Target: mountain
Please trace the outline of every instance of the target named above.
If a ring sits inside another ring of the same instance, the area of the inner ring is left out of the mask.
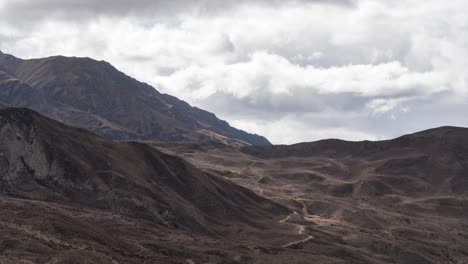
[[[376,142],[367,141],[361,142],[350,142],[338,140],[327,140],[311,143],[302,143],[290,146],[276,146],[263,148],[251,147],[244,147],[242,151],[254,156],[269,159],[299,157],[305,158],[310,157],[325,156],[332,159],[346,161],[343,166],[349,165],[351,160],[356,159],[366,160],[367,164],[360,165],[366,167],[366,176],[357,177],[356,171],[350,170],[335,173],[334,178],[339,176],[348,181],[354,180],[352,193],[366,195],[402,194],[407,196],[448,195],[456,195],[463,196],[468,195],[468,129],[455,127],[441,127],[408,135],[391,140]],[[356,167],[359,163],[355,162],[352,167]]]
[[[84,129],[70,127],[29,109],[0,106],[0,209],[0,263],[246,263],[336,263],[379,264],[398,263],[407,264],[466,263],[468,259],[468,183],[468,128],[443,127],[380,142],[328,140],[285,146],[235,146],[218,142],[114,142],[95,135]]]
[[[218,251],[203,253],[209,247],[200,245],[219,238],[228,238],[240,242],[255,233],[268,232],[274,233],[282,229],[278,221],[291,213],[287,208],[257,195],[250,190],[204,172],[179,157],[167,154],[141,143],[108,141],[83,129],[73,128],[43,116],[29,109],[17,108],[2,108],[0,112],[0,204],[2,211],[0,218],[0,263],[45,263],[51,261],[55,263],[180,263],[191,257],[195,258],[211,256],[220,259]],[[179,245],[191,242],[191,247],[181,252]]]
[[[269,145],[266,139],[237,130],[212,115],[156,90],[125,75],[106,63],[84,58],[53,57],[33,60],[23,60],[0,53],[0,234],[0,263],[161,263],[260,264],[264,263],[387,264],[391,263],[412,264],[468,263],[468,128],[441,127],[382,141],[352,142],[334,139],[291,145]],[[25,106],[35,109],[13,108],[9,106]],[[138,141],[112,141],[131,139]]]
[[[318,263],[468,263],[468,213],[466,209],[468,205],[468,128],[441,127],[384,141],[370,141],[352,142],[334,139],[285,146],[247,146],[240,149],[221,144],[179,143],[153,143],[154,147],[178,155],[211,174],[228,179],[288,208],[294,212],[282,222],[294,226],[301,237],[287,245],[299,252],[307,252],[311,254],[339,258],[334,260],[328,259]],[[330,251],[320,248],[321,244],[317,238],[317,229],[323,232],[331,239],[341,238],[328,245]],[[329,254],[333,247],[335,254]]]
[[[2,178],[0,185],[0,193],[19,198],[62,203],[72,202],[91,207],[106,209],[129,215],[143,217],[164,224],[179,226],[193,231],[211,232],[218,223],[214,220],[221,215],[225,215],[227,221],[242,221],[258,215],[271,216],[272,213],[287,213],[286,209],[258,197],[246,189],[207,174],[178,157],[165,154],[144,144],[132,142],[122,143],[107,141],[82,129],[71,128],[53,120],[44,117],[28,109],[14,108],[0,109],[0,174]],[[250,202],[255,199],[255,204]]]
[[[23,60],[0,52],[0,102],[12,106],[31,108],[49,117],[73,126],[83,128],[109,139],[124,140],[202,141],[212,140],[241,145],[249,144],[256,145],[269,145],[268,140],[263,137],[245,132],[232,127],[226,122],[219,119],[213,114],[190,105],[172,96],[160,93],[155,89],[147,84],[138,81],[119,71],[107,62],[94,60],[87,58],[74,58],[60,56],[38,59]]]

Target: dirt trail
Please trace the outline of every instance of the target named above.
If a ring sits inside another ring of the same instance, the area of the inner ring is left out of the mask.
[[[291,225],[296,227],[297,229],[297,234],[300,235],[307,235],[307,237],[303,239],[290,242],[282,246],[283,248],[287,248],[296,246],[305,243],[314,238],[314,237],[308,234],[306,234],[306,230],[307,226],[302,224],[295,223],[289,222],[292,220],[304,221],[308,221],[311,222],[311,221],[307,219],[311,216],[308,212],[307,207],[304,202],[299,200],[300,199],[293,199],[296,201],[300,202],[303,206],[301,214],[295,211],[287,216],[287,217],[279,221],[279,223]]]
[[[285,248],[291,248],[307,242],[313,239],[314,237],[309,235],[308,237],[302,240],[294,241],[290,243],[286,244],[281,247]]]

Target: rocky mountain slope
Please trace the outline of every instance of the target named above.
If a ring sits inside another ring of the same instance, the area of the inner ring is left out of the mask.
[[[1,108],[0,113],[0,205],[2,209],[0,220],[0,229],[2,233],[0,240],[0,263],[45,263],[49,261],[56,263],[113,263],[139,263],[143,260],[152,261],[171,260],[156,263],[180,263],[180,257],[199,254],[205,258],[211,256],[216,257],[216,253],[192,253],[202,249],[188,250],[184,253],[170,248],[169,244],[190,240],[195,247],[194,236],[209,243],[210,239],[224,237],[242,241],[254,233],[267,232],[275,233],[283,228],[276,222],[289,213],[288,208],[255,195],[252,191],[204,172],[179,157],[165,154],[147,145],[139,143],[121,143],[108,141],[82,129],[72,128],[23,108]],[[166,244],[159,252],[159,243]]]
[[[144,144],[109,142],[84,130],[71,128],[53,120],[43,117],[29,109],[7,108],[0,111],[0,174],[2,178],[0,185],[0,193],[15,197],[51,202],[72,202],[87,206],[106,209],[125,214],[147,218],[163,224],[184,227],[193,231],[210,232],[218,223],[214,220],[222,216],[233,221],[251,220],[261,215],[269,215],[288,211],[283,208],[258,197],[246,189],[211,176],[194,167],[180,158],[162,153]]]
[[[115,142],[106,140],[83,129],[72,128],[27,109],[0,107],[0,233],[0,263],[241,263],[245,264],[282,263],[398,263],[409,264],[464,263],[468,261],[467,189],[468,129],[445,127],[405,136],[393,140],[377,142],[352,142],[330,140],[286,146],[250,146],[241,148],[216,142]]]
[[[49,117],[73,126],[84,128],[109,139],[128,140],[142,139],[147,140],[186,141],[207,141],[211,140],[241,144],[266,145],[271,144],[263,137],[252,134],[233,128],[226,122],[219,119],[213,114],[189,105],[185,102],[169,95],[160,93],[152,87],[136,80],[119,71],[107,62],[94,60],[87,58],[72,58],[60,56],[38,59],[23,60],[0,52],[0,103],[15,106],[27,107],[35,110]]]

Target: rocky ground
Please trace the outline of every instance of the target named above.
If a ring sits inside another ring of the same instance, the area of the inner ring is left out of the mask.
[[[113,142],[96,136],[84,130],[69,127],[26,109],[3,108],[0,115],[0,263],[291,263],[468,263],[468,198],[468,131],[460,128],[440,128],[381,142],[350,142],[331,140],[287,146],[244,147],[213,143]]]

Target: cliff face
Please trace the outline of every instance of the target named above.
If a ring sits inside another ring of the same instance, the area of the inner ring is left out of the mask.
[[[174,141],[211,140],[225,142],[232,142],[240,144],[266,145],[270,144],[264,137],[247,133],[232,127],[226,122],[219,119],[213,114],[189,105],[185,102],[166,94],[162,94],[149,85],[140,82],[122,73],[108,63],[87,58],[71,58],[59,56],[41,59],[24,60],[0,53],[0,93],[9,96],[0,96],[0,102],[14,106],[27,106],[47,116],[71,125],[84,128],[110,139],[136,140],[136,139]]]

